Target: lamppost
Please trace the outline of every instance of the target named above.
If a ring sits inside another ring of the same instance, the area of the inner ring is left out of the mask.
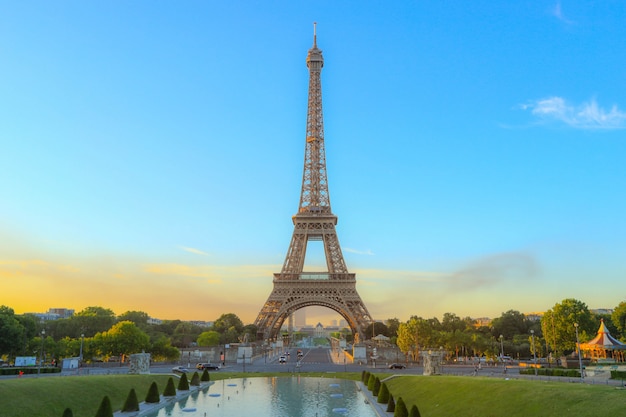
[[[81,334],[81,342],[80,346],[79,361],[80,361],[79,363],[82,367],[83,355],[83,350],[84,334]]]
[[[536,353],[535,349],[534,330],[530,330],[531,334],[532,342],[533,360],[534,369],[535,371],[535,375],[537,375]]]
[[[504,359],[503,342],[503,337],[502,333],[499,337],[501,346],[501,359],[504,363]]]
[[[41,332],[42,346],[40,356],[40,360],[38,370],[38,377],[39,377],[43,363],[44,359],[44,346],[45,330],[44,328]]]
[[[579,367],[581,379],[581,383],[584,383],[584,376],[582,362],[582,352],[581,352],[579,339],[578,332],[578,327],[579,327],[578,323],[574,323],[576,336],[577,347],[578,351]]]

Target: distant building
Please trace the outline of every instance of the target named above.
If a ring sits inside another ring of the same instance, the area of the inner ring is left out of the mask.
[[[315,327],[314,333],[314,337],[318,338],[327,337],[326,332],[322,324],[318,322],[318,323]]]
[[[473,324],[473,326],[477,328],[480,327],[488,327],[491,325],[492,319],[488,317],[482,317],[478,318],[475,318]]]
[[[213,326],[214,322],[210,321],[200,321],[196,320],[194,321],[188,321],[189,323],[202,327],[209,327]]]
[[[149,317],[147,321],[148,324],[154,325],[158,325],[162,324],[162,320],[157,318]]]
[[[613,309],[605,308],[599,308],[597,309],[590,309],[590,312],[597,315],[610,315],[612,314],[614,310]]]
[[[51,308],[45,313],[25,313],[32,315],[36,317],[41,321],[52,321],[60,319],[72,317],[75,311],[74,309],[60,308]]]
[[[544,312],[534,312],[530,313],[524,313],[525,318],[530,321],[540,321],[542,316],[544,315]]]

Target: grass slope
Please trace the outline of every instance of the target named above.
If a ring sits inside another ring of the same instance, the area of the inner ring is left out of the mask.
[[[94,416],[104,395],[108,395],[114,410],[120,410],[131,388],[135,388],[139,401],[143,401],[151,383],[156,380],[160,393],[164,388],[170,375],[109,375],[103,376],[20,378],[0,380],[0,416],[5,417],[61,417],[65,408],[71,408],[75,416]]]
[[[623,415],[626,391],[603,385],[569,384],[561,382],[548,382],[472,377],[439,377],[408,376],[389,379],[386,384],[396,400],[402,396],[409,410],[414,403],[419,408],[421,415],[432,417],[454,416],[459,417],[529,417],[561,417],[565,415],[580,417],[614,416]]]

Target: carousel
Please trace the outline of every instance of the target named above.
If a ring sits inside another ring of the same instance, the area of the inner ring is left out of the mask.
[[[586,343],[580,343],[580,350],[583,352],[594,361],[612,359],[616,362],[624,362],[624,360],[626,349],[626,344],[621,342],[612,336],[606,327],[603,320],[601,320],[600,327],[595,338]]]

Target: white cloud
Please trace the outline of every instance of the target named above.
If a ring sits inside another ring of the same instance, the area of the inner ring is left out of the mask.
[[[552,121],[561,122],[578,129],[619,129],[626,128],[626,112],[622,111],[615,105],[608,111],[600,107],[595,99],[583,103],[579,105],[575,105],[568,103],[565,99],[555,96],[534,101],[521,106],[525,110],[531,110],[532,114],[547,122]]]
[[[183,247],[181,246],[180,248],[185,251],[195,254],[206,256],[208,256],[208,253],[205,252],[198,249],[187,247]]]
[[[565,17],[562,10],[561,3],[559,0],[552,11],[552,14],[558,19],[563,22],[567,24],[573,24],[574,22]]]
[[[354,249],[346,247],[342,249],[345,250],[343,251],[350,253],[362,255],[369,255],[371,256],[375,254],[370,250],[369,249],[364,251]]]

